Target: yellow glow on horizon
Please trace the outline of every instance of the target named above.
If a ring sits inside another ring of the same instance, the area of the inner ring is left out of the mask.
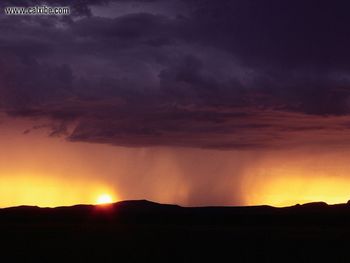
[[[9,176],[5,177],[0,177],[0,207],[6,207],[24,205],[31,205],[43,207],[69,206],[79,204],[94,204],[96,200],[97,195],[102,192],[106,192],[113,193],[112,189],[103,184],[91,181],[86,181],[82,179],[71,180],[57,177],[54,178],[42,176]]]
[[[258,205],[265,204],[279,207],[312,202],[323,201],[329,204],[346,203],[350,198],[350,179],[339,177],[323,176],[319,177],[295,176],[287,176],[283,177],[265,178],[266,181],[251,185],[251,191],[246,199],[246,203],[252,205]]]
[[[98,197],[96,201],[97,204],[109,204],[113,202],[113,197],[112,199],[111,195],[107,194],[103,194],[99,196]]]

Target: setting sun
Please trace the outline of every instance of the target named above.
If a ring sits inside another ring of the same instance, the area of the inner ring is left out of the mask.
[[[104,194],[100,195],[97,199],[96,203],[99,204],[108,204],[113,202],[113,200],[111,196],[107,194]]]

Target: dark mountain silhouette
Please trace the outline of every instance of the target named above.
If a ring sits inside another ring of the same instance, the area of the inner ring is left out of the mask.
[[[144,200],[134,200],[99,206],[89,205],[78,205],[69,207],[43,208],[32,206],[23,206],[0,209],[0,230],[2,245],[1,258],[9,260],[4,262],[30,261],[43,262],[171,262],[200,262],[204,261],[221,262],[350,262],[350,256],[347,251],[350,234],[350,204],[328,205],[322,202],[312,203],[282,208],[267,206],[235,207],[183,207],[175,205],[166,205]]]

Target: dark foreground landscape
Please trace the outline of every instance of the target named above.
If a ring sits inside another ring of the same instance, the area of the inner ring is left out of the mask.
[[[163,205],[147,201],[125,201],[105,206],[80,205],[71,207],[43,208],[25,206],[12,208],[0,209],[1,262],[115,262],[201,262],[205,261],[216,262],[350,262],[350,204],[329,205],[322,203],[314,203],[284,208],[275,208],[267,206],[249,207],[214,207],[188,208],[172,205]]]

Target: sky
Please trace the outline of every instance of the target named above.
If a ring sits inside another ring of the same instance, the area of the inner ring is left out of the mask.
[[[67,16],[11,16],[0,14],[0,207],[26,204],[44,206],[70,205],[80,203],[94,203],[100,194],[109,194],[116,201],[128,199],[144,199],[187,206],[266,204],[280,206],[316,201],[332,203],[346,202],[350,197],[350,165],[348,158],[350,151],[350,22],[348,1],[304,0],[220,0],[83,0],[79,1],[57,0],[1,0],[1,10],[8,6],[70,6],[71,14]]]

